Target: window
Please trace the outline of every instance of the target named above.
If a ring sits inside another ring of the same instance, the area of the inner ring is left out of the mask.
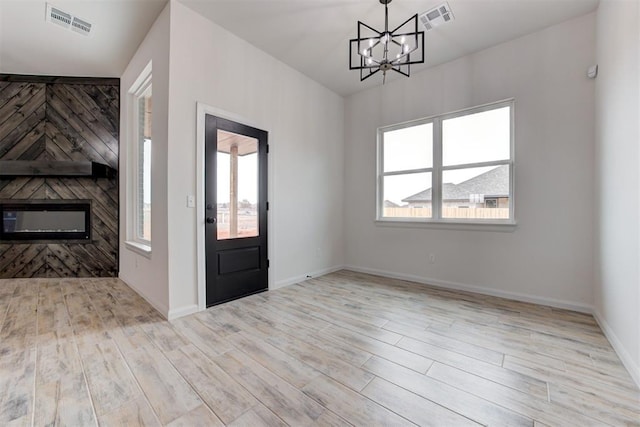
[[[150,63],[130,91],[132,122],[130,161],[130,167],[131,175],[128,188],[130,192],[129,203],[129,211],[130,225],[128,229],[128,241],[146,250],[150,250],[151,240],[151,167],[152,133],[152,88]]]
[[[378,220],[414,222],[448,222],[506,224],[514,224],[513,171],[513,99],[466,110],[386,127],[378,128]]]

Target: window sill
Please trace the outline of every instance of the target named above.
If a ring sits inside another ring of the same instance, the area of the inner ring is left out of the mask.
[[[374,221],[376,226],[400,228],[416,228],[437,229],[458,230],[502,232],[513,232],[517,227],[516,221],[502,222],[468,222],[452,220],[448,221],[444,220],[440,221],[426,221],[398,219],[379,219]]]
[[[130,250],[137,253],[150,259],[152,252],[151,247],[152,246],[141,243],[132,241],[125,241],[125,247]]]

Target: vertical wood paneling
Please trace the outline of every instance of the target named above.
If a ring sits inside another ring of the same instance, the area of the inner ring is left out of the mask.
[[[118,170],[119,108],[119,86],[103,80],[65,82],[61,79],[35,78],[33,82],[24,81],[0,81],[0,160],[67,160],[100,162]],[[43,177],[0,179],[0,199],[25,200],[59,200],[92,199],[92,241],[88,245],[57,242],[50,244],[14,244],[0,242],[0,278],[35,277],[115,277],[118,270],[118,178],[110,179]]]

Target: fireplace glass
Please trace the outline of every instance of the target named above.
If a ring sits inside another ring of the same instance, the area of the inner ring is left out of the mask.
[[[0,211],[2,219],[2,228],[0,232],[0,240],[35,240],[39,241],[56,240],[90,240],[90,202],[55,201],[43,203],[0,203]]]

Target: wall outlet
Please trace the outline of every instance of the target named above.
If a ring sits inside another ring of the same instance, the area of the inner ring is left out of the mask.
[[[188,195],[187,198],[187,207],[190,208],[194,208],[195,206],[195,196],[193,195]]]
[[[434,264],[436,259],[435,256],[435,254],[429,254],[429,262],[430,264]]]

